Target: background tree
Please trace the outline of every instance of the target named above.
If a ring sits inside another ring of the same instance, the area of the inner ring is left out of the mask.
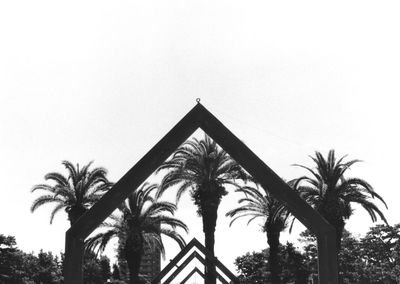
[[[226,215],[232,218],[231,224],[238,219],[244,217],[249,218],[248,224],[258,218],[262,218],[263,222],[262,231],[266,233],[269,250],[269,257],[268,261],[270,269],[269,279],[273,284],[281,282],[280,278],[282,271],[282,269],[279,257],[280,241],[280,233],[285,230],[288,224],[289,213],[281,203],[281,202],[270,195],[268,191],[264,191],[264,194],[254,187],[246,186],[238,189],[236,191],[244,194],[246,196],[239,200],[239,206],[236,208],[226,213]]]
[[[57,257],[54,257],[51,252],[46,253],[41,250],[38,257],[31,253],[24,253],[16,247],[16,239],[12,236],[5,236],[0,233],[0,284],[10,284],[8,283],[19,284],[32,284],[34,283],[49,284],[61,283],[62,277],[61,267]]]
[[[68,161],[63,161],[62,163],[68,171],[68,175],[66,176],[56,172],[52,172],[45,175],[45,180],[54,182],[54,185],[44,184],[35,185],[32,190],[32,192],[39,190],[41,190],[45,192],[34,201],[31,207],[31,212],[33,212],[42,205],[51,203],[55,203],[56,205],[50,215],[50,223],[52,223],[54,217],[60,210],[65,209],[68,215],[68,218],[71,224],[75,223],[77,219],[87,211],[93,204],[99,200],[102,196],[112,185],[106,177],[107,172],[105,168],[99,167],[89,171],[92,161],[80,169],[78,163],[76,167],[70,162]]]
[[[205,248],[214,256],[215,235],[215,231],[219,205],[223,196],[227,194],[226,185],[232,185],[237,186],[235,179],[246,179],[247,175],[241,167],[222,149],[206,135],[203,140],[194,139],[187,141],[176,150],[171,158],[162,164],[157,171],[168,170],[162,181],[158,196],[160,196],[169,188],[175,185],[178,185],[177,193],[176,197],[178,202],[185,191],[189,191],[192,199],[197,208],[197,213],[202,217],[203,227],[203,231],[205,235]],[[205,276],[206,284],[216,284],[216,274],[215,267],[211,261],[206,256],[206,271]]]
[[[371,185],[364,180],[357,178],[347,178],[343,175],[351,166],[360,160],[352,160],[347,162],[343,162],[345,156],[337,160],[336,159],[334,150],[330,150],[326,160],[320,152],[315,152],[315,157],[311,157],[315,164],[315,169],[300,165],[295,165],[306,169],[311,173],[311,177],[305,176],[296,179],[294,183],[294,188],[300,193],[301,197],[318,211],[336,230],[336,240],[337,250],[339,253],[341,246],[341,241],[346,220],[350,218],[353,213],[352,204],[359,204],[368,212],[373,222],[377,221],[377,214],[385,223],[386,220],[383,214],[375,204],[370,199],[377,197],[387,207],[382,197],[375,192]]]
[[[306,266],[305,257],[302,253],[297,250],[292,243],[286,242],[288,243],[284,246],[280,252],[281,257],[283,265],[282,276],[282,283],[290,283],[299,284],[308,283],[308,279],[310,272]]]
[[[106,255],[105,257],[104,255],[100,257],[100,262],[101,270],[102,280],[105,284],[107,281],[107,280],[111,278],[111,273],[110,260]]]
[[[164,257],[165,252],[161,236],[164,235],[176,241],[182,249],[185,245],[185,241],[176,229],[181,228],[187,232],[188,228],[183,222],[173,217],[168,216],[167,214],[173,215],[176,209],[175,205],[169,202],[155,200],[150,194],[157,189],[157,184],[150,185],[144,184],[142,187],[132,193],[124,203],[119,208],[123,217],[111,216],[111,222],[105,223],[104,226],[107,230],[87,239],[85,243],[87,250],[94,250],[103,251],[108,243],[112,238],[118,237],[121,244],[120,248],[120,252],[127,262],[129,271],[129,278],[130,283],[139,283],[139,273],[141,261],[144,251],[144,246],[147,245],[155,249],[159,249]]]
[[[377,225],[371,228],[363,238],[361,238],[360,243],[361,256],[365,265],[365,271],[363,275],[370,283],[400,283],[400,223],[393,226],[383,225]],[[371,282],[372,280],[376,282]]]
[[[44,252],[41,250],[38,255],[37,260],[37,270],[36,274],[33,278],[36,284],[37,283],[49,284],[54,283],[60,283],[62,276],[62,270],[57,256],[53,256],[52,252]]]
[[[112,274],[111,276],[112,280],[121,280],[120,275],[120,273],[119,268],[117,264],[114,264],[112,270]]]
[[[86,284],[96,284],[105,283],[103,279],[102,270],[102,266],[100,260],[96,255],[95,253],[88,251],[86,251],[84,256],[83,269],[83,282]]]
[[[250,284],[265,283],[271,283],[270,279],[266,281],[270,273],[268,260],[269,258],[269,249],[265,249],[260,252],[247,253],[244,255],[236,258],[235,265],[239,274],[240,283]],[[287,283],[306,284],[310,272],[305,264],[305,258],[303,254],[294,247],[292,243],[288,243],[282,246],[280,253],[280,258],[282,261],[282,282]]]
[[[265,283],[265,280],[269,274],[268,267],[268,250],[264,250],[260,252],[245,253],[245,255],[237,257],[234,263],[239,274],[240,283],[246,283],[261,284]]]

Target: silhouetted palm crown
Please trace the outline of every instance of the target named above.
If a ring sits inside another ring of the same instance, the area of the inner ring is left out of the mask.
[[[205,134],[205,138],[199,141],[195,138],[186,142],[175,151],[171,159],[163,163],[156,172],[165,169],[169,170],[164,177],[162,181],[158,196],[162,195],[165,190],[176,185],[178,189],[176,197],[178,202],[184,192],[190,190],[190,194],[197,208],[198,215],[202,216],[203,224],[203,231],[205,234],[205,247],[213,256],[214,252],[215,235],[214,235],[216,224],[218,207],[223,196],[227,194],[225,186],[229,184],[238,187],[234,179],[246,179],[247,176],[243,169],[222,149]],[[207,268],[205,275],[205,284],[216,284],[215,271],[215,267],[210,260],[206,257]]]
[[[337,229],[338,247],[340,250],[340,238],[341,238],[346,219],[349,219],[353,212],[352,203],[359,204],[367,211],[374,222],[377,221],[377,215],[385,222],[387,222],[383,214],[377,206],[372,202],[371,198],[377,198],[387,207],[385,202],[380,195],[376,193],[370,184],[359,178],[347,178],[343,175],[351,166],[360,160],[352,160],[347,162],[343,162],[345,156],[337,160],[336,159],[334,150],[330,150],[326,160],[320,152],[315,152],[315,157],[311,157],[317,167],[314,169],[301,165],[295,165],[306,169],[311,173],[311,177],[305,176],[296,179],[294,183],[294,188],[300,193],[301,197],[311,205],[329,221]]]
[[[238,219],[241,218],[249,218],[247,225],[248,224],[258,218],[262,218],[264,221],[262,229],[267,235],[267,239],[269,247],[269,259],[268,259],[270,270],[269,280],[273,283],[280,283],[280,274],[282,270],[279,260],[280,233],[287,227],[290,214],[282,204],[281,202],[270,195],[268,191],[264,191],[264,195],[256,188],[248,186],[244,186],[236,190],[238,192],[242,192],[246,196],[239,200],[239,206],[236,208],[226,213],[226,215],[232,218],[230,225]]]
[[[151,194],[158,186],[144,184],[142,187],[132,193],[128,198],[119,208],[121,212],[121,216],[110,216],[111,222],[105,222],[102,226],[107,228],[107,230],[87,239],[85,245],[87,250],[95,250],[102,252],[110,240],[115,237],[119,237],[119,254],[127,261],[130,277],[130,283],[139,283],[139,274],[141,259],[144,253],[144,248],[146,247],[152,250],[159,249],[164,257],[165,251],[161,236],[164,235],[169,237],[177,242],[181,249],[185,246],[185,242],[181,235],[175,229],[180,228],[188,232],[187,226],[181,221],[166,214],[173,215],[176,209],[174,204],[167,202],[154,200]]]
[[[112,221],[103,223],[102,227],[109,228],[106,232],[100,233],[86,240],[86,249],[93,250],[103,251],[111,238],[116,237],[122,238],[125,241],[129,239],[134,239],[133,248],[135,251],[143,248],[143,244],[145,243],[158,248],[164,253],[164,248],[161,239],[161,235],[168,236],[177,242],[182,249],[186,245],[182,236],[175,229],[180,228],[188,232],[187,226],[180,220],[165,214],[174,214],[176,209],[176,205],[172,203],[163,201],[157,201],[150,194],[159,187],[155,184],[151,185],[144,184],[142,187],[130,194],[126,201],[118,208],[122,216],[112,215],[108,218]]]
[[[68,176],[66,177],[61,174],[56,172],[52,172],[45,175],[45,180],[55,182],[55,185],[43,184],[35,185],[32,190],[32,192],[39,190],[47,192],[36,199],[31,206],[31,211],[33,212],[39,207],[45,204],[53,203],[57,204],[51,213],[50,222],[51,224],[56,213],[63,209],[67,212],[71,225],[96,202],[102,197],[102,196],[112,185],[106,177],[107,172],[105,168],[99,167],[90,170],[91,162],[80,169],[78,164],[76,168],[70,161],[63,161],[62,163],[66,168],[68,172]]]
[[[158,171],[165,169],[169,170],[162,180],[161,187],[158,196],[162,195],[165,190],[174,185],[178,185],[177,195],[176,196],[178,202],[183,193],[190,189],[191,196],[198,208],[198,212],[201,216],[204,212],[205,201],[210,202],[214,205],[218,205],[222,197],[227,194],[225,187],[228,184],[236,186],[235,179],[246,179],[246,174],[240,166],[222,149],[206,135],[204,139],[199,140],[195,138],[186,142],[181,146],[175,152],[172,158],[159,167]]]
[[[227,216],[232,218],[230,225],[238,219],[241,218],[249,218],[247,225],[257,218],[262,218],[264,222],[262,229],[264,233],[271,229],[278,232],[282,231],[287,227],[290,214],[281,203],[281,202],[270,195],[268,191],[265,191],[265,195],[256,188],[248,186],[245,186],[235,190],[237,192],[241,192],[246,195],[238,201],[239,205],[238,207],[226,213]]]

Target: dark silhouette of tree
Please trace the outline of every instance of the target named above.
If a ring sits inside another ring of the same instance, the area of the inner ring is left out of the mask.
[[[83,282],[86,284],[96,284],[105,283],[104,279],[103,281],[102,268],[101,263],[99,258],[97,257],[95,253],[88,251],[86,251],[84,256],[83,271]]]
[[[360,243],[361,257],[365,264],[365,272],[363,275],[367,280],[374,279],[375,283],[400,283],[400,223],[393,226],[383,225],[377,225],[371,228],[363,238],[361,238]]]
[[[181,228],[187,232],[188,228],[183,222],[166,214],[173,215],[176,209],[175,205],[169,202],[155,200],[150,194],[157,189],[157,184],[150,185],[144,184],[142,187],[132,193],[128,198],[119,208],[122,214],[121,217],[110,215],[111,222],[107,222],[103,225],[107,230],[87,239],[85,243],[87,250],[96,250],[102,252],[110,240],[115,237],[118,237],[121,244],[121,254],[127,261],[129,272],[129,283],[139,283],[139,271],[145,245],[160,250],[163,256],[165,252],[161,236],[162,234],[176,241],[182,249],[185,245],[185,241],[176,229]]]
[[[37,257],[31,253],[24,253],[16,247],[15,237],[11,236],[5,236],[0,233],[0,284],[6,284],[10,283],[15,284],[31,284],[35,283],[50,284],[54,284],[59,283],[63,279],[62,276],[61,266],[58,258],[53,256],[51,252],[46,253],[41,250]]]
[[[54,182],[54,185],[44,184],[35,185],[32,190],[32,192],[39,190],[41,190],[45,192],[34,201],[31,207],[31,212],[33,212],[39,207],[45,204],[55,203],[56,205],[51,213],[50,220],[51,224],[56,213],[63,209],[67,212],[71,226],[82,215],[96,202],[102,197],[102,196],[112,185],[106,177],[107,172],[106,169],[99,167],[89,171],[92,161],[80,169],[79,164],[75,167],[70,161],[63,161],[62,163],[66,168],[68,172],[68,176],[64,176],[61,174],[56,172],[52,172],[45,175],[45,180]]]
[[[158,196],[162,195],[167,189],[175,185],[179,186],[176,197],[178,202],[181,197],[186,191],[190,190],[190,194],[197,208],[197,213],[202,217],[203,227],[203,231],[205,235],[205,247],[214,257],[215,232],[218,208],[223,196],[227,194],[225,187],[227,185],[232,185],[237,186],[234,179],[246,179],[247,175],[237,162],[231,158],[228,154],[206,135],[203,140],[194,139],[187,141],[176,150],[171,158],[162,164],[157,171],[158,172],[164,169],[168,170],[162,181]],[[211,261],[206,256],[206,265],[205,280],[206,284],[216,284],[216,274],[215,267]]]
[[[112,274],[111,276],[113,280],[121,280],[120,276],[120,272],[117,264],[114,264],[112,270]]]
[[[378,225],[371,228],[363,238],[359,239],[355,238],[352,234],[344,229],[342,241],[342,248],[339,254],[340,279],[340,283],[347,284],[392,284],[399,283],[400,279],[400,254],[398,228],[400,225],[392,226]],[[302,232],[299,241],[304,243],[304,255],[306,259],[306,265],[313,275],[317,276],[317,252],[316,237],[307,230]]]
[[[377,197],[387,207],[381,196],[375,192],[371,185],[364,180],[357,178],[347,178],[343,175],[351,166],[360,160],[352,160],[347,162],[343,162],[345,156],[337,160],[335,156],[334,150],[330,150],[326,160],[320,152],[315,152],[315,157],[311,157],[315,164],[316,168],[314,169],[301,165],[295,165],[305,169],[310,172],[311,177],[303,176],[295,180],[294,185],[294,189],[298,191],[303,199],[316,209],[336,230],[337,251],[339,252],[341,247],[341,241],[346,220],[350,218],[353,213],[352,204],[359,204],[368,212],[373,222],[377,221],[377,215],[385,222],[387,223],[383,214],[380,210],[370,199]]]
[[[109,278],[110,280],[111,274],[110,260],[109,258],[105,256],[101,256],[99,261],[100,261],[101,270],[101,274],[103,283],[106,283]]]
[[[236,258],[234,263],[239,274],[240,283],[262,284],[266,283],[267,276],[271,273],[268,270],[268,254],[269,254],[268,250],[264,250],[260,252],[245,253],[247,254]]]
[[[273,197],[268,192],[261,193],[256,187],[245,186],[236,190],[236,192],[241,192],[246,196],[239,200],[239,206],[236,208],[226,213],[226,216],[233,218],[230,225],[239,218],[249,218],[248,224],[258,218],[263,218],[263,222],[262,231],[266,233],[269,250],[269,259],[268,259],[270,270],[268,280],[275,284],[281,282],[280,277],[282,269],[279,257],[280,241],[280,233],[285,230],[288,224],[289,213],[281,203],[281,202]]]
[[[301,253],[294,247],[292,243],[287,242],[287,244],[283,247],[281,252],[280,250],[280,255],[282,260],[283,266],[282,277],[282,283],[290,283],[299,284],[308,283],[308,279],[310,272],[307,267],[305,260],[305,256]]]
[[[247,253],[244,255],[236,258],[235,265],[239,274],[240,283],[247,284],[258,284],[271,283],[271,280],[266,280],[270,272],[269,265],[270,265],[268,260],[270,251],[269,249],[265,249],[260,252]],[[304,255],[296,249],[290,242],[282,246],[279,257],[281,259],[282,267],[282,275],[281,273],[282,283],[288,283],[303,284],[307,283],[307,280],[310,273],[306,265],[306,261]]]
[[[59,283],[62,278],[62,272],[61,268],[59,264],[58,257],[53,255],[51,252],[44,252],[41,250],[38,255],[37,260],[37,273],[33,278],[36,283],[50,284],[51,283]]]

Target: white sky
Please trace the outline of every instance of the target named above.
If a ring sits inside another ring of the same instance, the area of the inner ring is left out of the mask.
[[[392,224],[400,222],[399,195],[396,182],[400,145],[398,104],[400,69],[399,4],[395,1],[338,1],[328,3],[320,1],[173,1],[3,1],[0,5],[0,161],[1,186],[0,197],[0,233],[16,236],[19,247],[27,251],[50,250],[58,252],[64,249],[64,232],[69,227],[63,212],[49,225],[50,208],[42,208],[33,214],[28,210],[35,196],[29,192],[34,184],[43,183],[46,172],[63,170],[60,161],[65,159],[82,164],[95,159],[95,166],[104,166],[109,169],[109,177],[115,182],[129,169],[195,105],[195,98],[200,97],[203,104],[282,177],[289,179],[305,173],[289,165],[296,163],[312,165],[308,157],[314,150],[327,151],[333,147],[339,155],[350,154],[349,158],[361,158],[365,163],[355,165],[350,174],[368,180],[388,203],[390,211],[384,211]],[[266,239],[255,223],[247,228],[242,221],[230,228],[222,216],[236,203],[232,195],[222,202],[216,237],[216,254],[228,267],[233,269],[233,258],[246,252],[266,248]],[[202,242],[201,221],[195,218],[194,209],[185,204],[178,215],[189,219],[191,231],[188,241],[195,235]],[[357,234],[364,233],[372,224],[363,211],[357,211],[346,228]],[[168,258],[175,256],[176,248],[172,244]],[[298,235],[294,234],[289,239],[296,240]]]

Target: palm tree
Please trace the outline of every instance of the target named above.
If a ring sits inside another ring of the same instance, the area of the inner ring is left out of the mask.
[[[159,187],[156,184],[150,185],[145,184],[130,195],[126,201],[119,208],[122,214],[121,218],[111,214],[111,222],[105,222],[102,226],[107,228],[107,230],[92,237],[88,238],[85,242],[86,249],[90,251],[96,250],[102,252],[111,239],[117,237],[119,238],[121,254],[123,258],[127,261],[129,273],[130,283],[139,283],[139,273],[141,260],[144,252],[144,248],[147,247],[160,250],[164,257],[165,251],[161,238],[161,234],[167,236],[177,242],[182,249],[185,245],[185,242],[181,235],[175,229],[180,228],[188,232],[187,226],[181,221],[173,217],[167,215],[165,213],[174,214],[176,207],[173,203],[155,200],[150,194]]]
[[[214,258],[215,231],[218,207],[223,196],[227,194],[225,187],[227,185],[237,186],[235,179],[247,180],[247,175],[237,162],[232,159],[228,154],[206,135],[201,141],[195,138],[186,142],[175,151],[171,159],[163,163],[156,172],[166,169],[169,170],[162,180],[158,196],[162,195],[166,189],[178,184],[176,199],[178,203],[183,193],[189,190],[193,201],[197,208],[197,213],[202,217],[203,227],[203,231],[205,235],[205,247]],[[206,269],[205,278],[207,284],[216,284],[216,274],[215,267],[209,257],[206,257]]]
[[[359,178],[346,178],[343,174],[353,165],[361,160],[353,160],[346,162],[342,162],[346,156],[336,159],[334,150],[330,150],[326,160],[320,152],[315,152],[315,157],[311,157],[317,167],[314,169],[301,165],[295,165],[303,168],[311,173],[312,177],[303,176],[293,181],[295,190],[299,192],[301,197],[318,211],[336,230],[336,241],[337,253],[341,248],[341,241],[346,220],[350,218],[353,213],[352,204],[358,204],[368,212],[373,222],[377,221],[377,215],[386,223],[386,219],[378,207],[372,202],[371,198],[377,198],[387,207],[386,203],[380,195],[375,192],[371,185],[364,180]]]
[[[238,219],[245,217],[249,219],[247,224],[250,224],[254,219],[261,218],[265,221],[262,227],[262,231],[266,233],[269,247],[269,258],[268,260],[270,268],[270,272],[269,281],[274,284],[276,283],[280,283],[280,276],[282,269],[279,258],[280,240],[280,233],[286,229],[287,227],[290,215],[289,211],[283,206],[281,202],[272,196],[266,190],[264,195],[256,188],[248,186],[244,186],[236,190],[236,192],[240,192],[245,194],[245,196],[239,200],[239,206],[236,208],[226,213],[226,215],[232,218],[230,225]]]
[[[68,172],[68,177],[56,172],[52,172],[45,175],[45,180],[55,182],[55,185],[43,184],[36,185],[32,188],[32,192],[39,190],[45,191],[47,193],[38,197],[33,203],[31,207],[31,212],[33,212],[42,205],[51,203],[55,203],[56,205],[50,215],[50,222],[51,224],[56,213],[63,209],[67,212],[71,226],[75,223],[77,219],[87,211],[94,203],[98,201],[107,190],[111,187],[112,183],[109,182],[106,176],[107,172],[105,168],[99,167],[89,170],[89,168],[93,162],[89,163],[80,169],[78,163],[76,167],[70,162],[66,161],[61,162],[66,168]]]

